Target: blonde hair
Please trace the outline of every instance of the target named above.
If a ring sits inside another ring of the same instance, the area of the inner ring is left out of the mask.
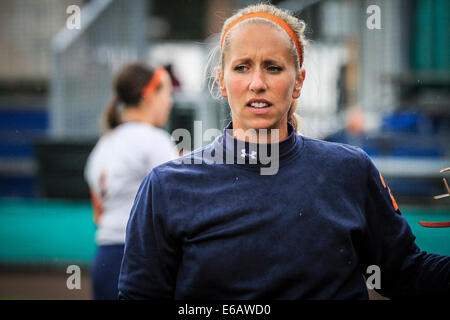
[[[290,11],[278,8],[274,5],[261,3],[261,4],[250,5],[238,11],[224,22],[220,36],[221,40],[225,32],[232,23],[244,15],[255,12],[264,12],[269,13],[278,17],[285,21],[298,38],[302,51],[302,57],[299,57],[296,46],[293,40],[289,36],[289,40],[291,44],[290,53],[294,58],[297,72],[299,72],[303,64],[304,48],[307,44],[307,41],[304,34],[305,32],[306,26],[305,22],[295,17]],[[214,94],[214,89],[218,87],[218,81],[217,68],[223,68],[224,62],[224,57],[229,47],[229,39],[233,28],[227,32],[223,41],[223,48],[217,47],[215,49],[210,56],[209,61],[213,60],[213,55],[220,50],[220,58],[218,62],[218,66],[210,70],[212,82],[209,83],[209,87],[210,91],[213,96],[219,96]],[[295,112],[298,104],[295,99],[288,110],[288,120],[294,127],[296,133],[300,133],[298,129],[300,118]],[[281,30],[283,30],[279,25],[272,21],[263,18],[253,17],[238,23],[240,24],[260,22],[261,23],[266,23]]]

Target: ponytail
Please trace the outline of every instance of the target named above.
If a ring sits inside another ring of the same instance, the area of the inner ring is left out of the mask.
[[[299,130],[300,118],[295,112],[296,108],[297,108],[298,102],[297,100],[294,100],[288,112],[288,117],[287,121],[293,126],[296,134],[300,134]]]
[[[119,110],[118,111],[119,106],[119,102],[120,102],[117,96],[116,95],[106,108],[103,115],[103,125],[104,131],[108,131],[113,129],[118,126],[121,122],[121,118]]]

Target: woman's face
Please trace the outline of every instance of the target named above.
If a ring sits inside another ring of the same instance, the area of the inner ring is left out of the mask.
[[[163,78],[162,85],[160,89],[155,91],[151,96],[149,100],[149,117],[154,125],[158,127],[164,127],[169,117],[173,103],[172,94],[172,86],[170,77],[168,73],[165,73]]]
[[[279,30],[263,23],[256,23],[237,26],[231,31],[229,47],[225,53],[223,67],[219,72],[220,89],[223,97],[227,97],[232,113],[233,129],[280,129],[279,138],[282,139],[287,136],[287,114],[293,100],[299,98],[304,76],[304,70],[297,72],[295,65],[295,60],[290,53],[290,42],[288,36],[283,30]]]

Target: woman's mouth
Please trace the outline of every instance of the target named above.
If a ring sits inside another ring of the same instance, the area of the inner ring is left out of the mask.
[[[264,108],[269,106],[269,104],[267,103],[262,102],[260,103],[254,102],[249,105],[250,107],[259,108]]]
[[[247,106],[253,113],[258,114],[263,114],[269,112],[270,108],[273,105],[268,101],[260,99],[251,99],[247,104]]]

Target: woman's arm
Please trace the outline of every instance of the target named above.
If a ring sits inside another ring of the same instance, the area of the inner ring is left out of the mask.
[[[167,200],[164,195],[156,173],[154,169],[146,176],[139,189],[128,221],[124,255],[119,280],[119,299],[172,299],[174,295],[179,259],[179,251],[175,242],[170,237],[164,222]]]
[[[442,296],[450,294],[450,257],[425,252],[420,250],[415,243],[415,238],[406,220],[402,215],[390,190],[384,179],[368,156],[364,153],[367,163],[367,171],[368,175],[365,206],[365,216],[367,223],[367,238],[363,253],[365,266],[374,264],[381,268],[381,286],[380,293],[390,298],[410,296]]]

